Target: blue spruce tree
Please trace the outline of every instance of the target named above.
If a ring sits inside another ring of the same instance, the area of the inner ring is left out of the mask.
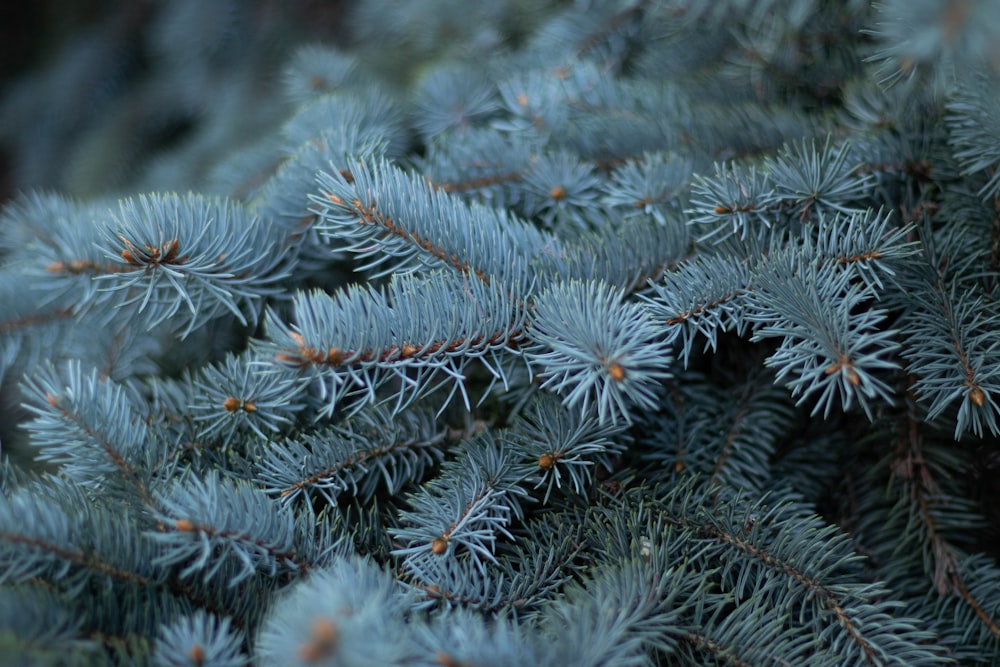
[[[510,667],[528,665],[1000,665],[1000,513],[996,512],[1000,391],[1000,5],[989,0],[690,0],[554,1],[371,0],[316,13],[317,26],[273,17],[273,3],[181,0],[150,7],[132,52],[99,28],[9,90],[0,107],[1,135],[19,191],[0,210],[0,396],[5,402],[4,457],[0,472],[0,663],[23,665],[370,665]],[[266,63],[284,54],[280,77]]]

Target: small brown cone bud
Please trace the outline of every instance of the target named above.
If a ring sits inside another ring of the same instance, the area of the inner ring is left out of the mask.
[[[311,629],[311,640],[300,647],[299,656],[302,661],[308,663],[317,662],[323,658],[330,655],[339,639],[340,630],[333,620],[324,617],[314,620]]]
[[[174,526],[177,531],[184,532],[195,532],[195,525],[191,520],[187,519],[180,519],[175,522]]]
[[[624,367],[619,362],[615,361],[608,365],[608,373],[612,380],[619,382],[623,381],[627,375]]]
[[[985,393],[980,387],[975,387],[969,392],[968,397],[971,402],[978,407],[983,407],[984,403],[985,405],[986,397]]]
[[[443,537],[437,537],[432,541],[431,546],[431,551],[436,555],[443,555],[447,551],[448,545],[447,540]]]

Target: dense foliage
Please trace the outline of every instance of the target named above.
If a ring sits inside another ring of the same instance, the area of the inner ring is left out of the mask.
[[[259,3],[176,1],[151,12],[144,34],[150,54],[139,78],[116,71],[104,88],[78,84],[110,71],[111,47],[94,36],[13,89],[0,107],[3,142],[23,174],[48,174],[60,190],[24,189],[0,213],[0,387],[10,413],[0,478],[0,653],[22,664],[283,665],[900,665],[1000,663],[1000,570],[997,563],[1000,382],[1000,5],[989,0],[712,0],[545,1],[372,0],[348,7],[337,43],[296,47],[283,64],[279,93],[266,63],[280,41]]]

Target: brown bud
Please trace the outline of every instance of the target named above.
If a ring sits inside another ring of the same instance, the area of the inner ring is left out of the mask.
[[[608,373],[612,380],[619,382],[623,381],[627,375],[625,369],[618,361],[613,361],[608,366]]]
[[[309,642],[300,647],[299,656],[302,661],[308,663],[316,662],[329,655],[333,650],[339,638],[339,628],[331,619],[323,617],[314,621],[311,628],[311,638]]]
[[[195,524],[191,520],[187,519],[178,519],[174,525],[175,529],[181,532],[194,532],[196,529]]]
[[[446,538],[442,537],[437,537],[432,541],[431,546],[431,551],[436,555],[443,555],[447,551],[448,547],[448,542]]]
[[[241,400],[231,396],[226,398],[223,404],[223,406],[228,412],[232,413],[237,411],[241,406]]]
[[[986,394],[981,388],[977,387],[973,387],[971,391],[969,392],[968,397],[971,402],[978,407],[982,407],[985,403],[986,399]]]
[[[314,639],[329,645],[333,644],[339,637],[339,630],[335,623],[330,619],[325,617],[315,620],[312,626],[312,635]]]
[[[562,186],[555,186],[550,189],[550,196],[554,199],[558,201],[564,199],[567,195],[566,189]]]
[[[540,456],[538,460],[538,467],[544,470],[548,470],[554,467],[555,463],[555,457],[549,453],[545,453]]]

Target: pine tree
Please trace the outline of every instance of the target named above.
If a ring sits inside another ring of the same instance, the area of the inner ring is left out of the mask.
[[[337,44],[301,46],[283,64],[282,93],[258,100],[243,75],[264,65],[242,56],[270,43],[240,31],[239,3],[173,2],[150,22],[152,41],[178,60],[151,73],[158,99],[226,98],[179,144],[136,157],[129,174],[112,173],[101,194],[29,189],[8,201],[0,214],[0,379],[17,425],[4,444],[32,465],[5,458],[0,471],[0,652],[7,664],[270,665],[908,665],[1000,663],[1000,580],[996,478],[1000,403],[1000,5],[989,0],[828,0],[368,1],[350,10],[350,29]],[[49,104],[70,106],[82,90],[55,86]],[[15,120],[33,86],[6,102],[4,117]],[[69,62],[43,76],[69,77]]]

